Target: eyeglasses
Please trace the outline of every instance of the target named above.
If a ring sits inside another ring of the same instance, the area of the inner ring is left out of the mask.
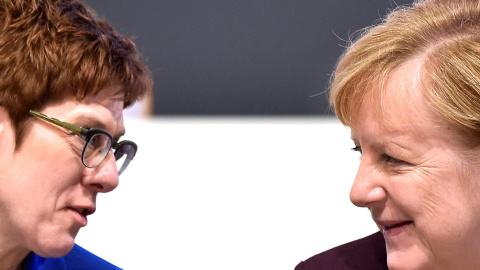
[[[29,110],[30,114],[35,117],[39,118],[69,130],[75,133],[85,141],[85,145],[82,152],[82,157],[81,157],[83,165],[89,168],[93,168],[99,165],[104,160],[110,149],[115,149],[114,154],[119,176],[125,170],[135,155],[137,150],[137,146],[134,142],[125,140],[120,142],[117,142],[108,131],[98,128],[90,128],[88,129],[65,122],[57,119],[32,110]]]

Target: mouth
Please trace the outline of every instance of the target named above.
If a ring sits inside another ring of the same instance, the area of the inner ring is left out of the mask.
[[[82,215],[84,215],[84,213],[86,209],[84,208],[76,208],[72,207],[71,209],[78,213]]]
[[[403,221],[405,222],[401,222],[388,224],[383,225],[383,232],[386,232],[391,231],[398,228],[402,228],[407,226],[413,223],[412,221]]]
[[[72,206],[67,208],[74,213],[75,220],[83,227],[87,225],[88,221],[87,220],[87,216],[93,214],[95,211],[95,207],[86,207]]]
[[[70,207],[70,209],[84,216],[87,216],[92,214],[96,211],[95,210],[94,208],[86,207],[88,208],[76,207]]]

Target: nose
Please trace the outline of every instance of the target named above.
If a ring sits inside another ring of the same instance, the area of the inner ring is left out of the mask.
[[[375,167],[375,165],[368,161],[368,159],[364,156],[363,156],[353,184],[351,188],[350,195],[350,199],[353,204],[359,207],[370,207],[381,204],[385,201],[387,197],[387,193],[384,184],[385,180],[383,175],[381,169]]]
[[[93,189],[97,192],[105,193],[114,190],[118,185],[119,181],[119,177],[116,165],[116,161],[112,151],[109,152],[103,161],[99,165],[89,170],[92,170],[91,174],[87,177],[85,177],[85,183],[89,188]]]

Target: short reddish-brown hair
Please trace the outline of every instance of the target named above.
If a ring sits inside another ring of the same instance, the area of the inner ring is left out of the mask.
[[[20,143],[27,121],[31,109],[38,110],[47,105],[72,99],[80,99],[111,86],[120,86],[125,96],[124,107],[128,107],[152,89],[152,79],[147,67],[140,61],[138,51],[131,40],[120,35],[105,21],[98,18],[92,9],[75,0],[1,0],[0,5],[0,106],[7,110],[16,130],[17,148]]]

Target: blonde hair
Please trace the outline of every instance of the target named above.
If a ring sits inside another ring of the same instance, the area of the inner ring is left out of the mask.
[[[339,61],[331,81],[330,104],[334,107],[336,114],[343,124],[350,126],[355,120],[356,114],[368,94],[379,100],[376,102],[380,109],[384,79],[406,61],[418,58],[422,59],[422,82],[424,86],[424,94],[431,106],[441,117],[462,129],[478,135],[480,126],[480,0],[427,0],[417,2],[409,7],[399,7],[393,11],[378,25],[365,29],[361,37],[350,45]]]

